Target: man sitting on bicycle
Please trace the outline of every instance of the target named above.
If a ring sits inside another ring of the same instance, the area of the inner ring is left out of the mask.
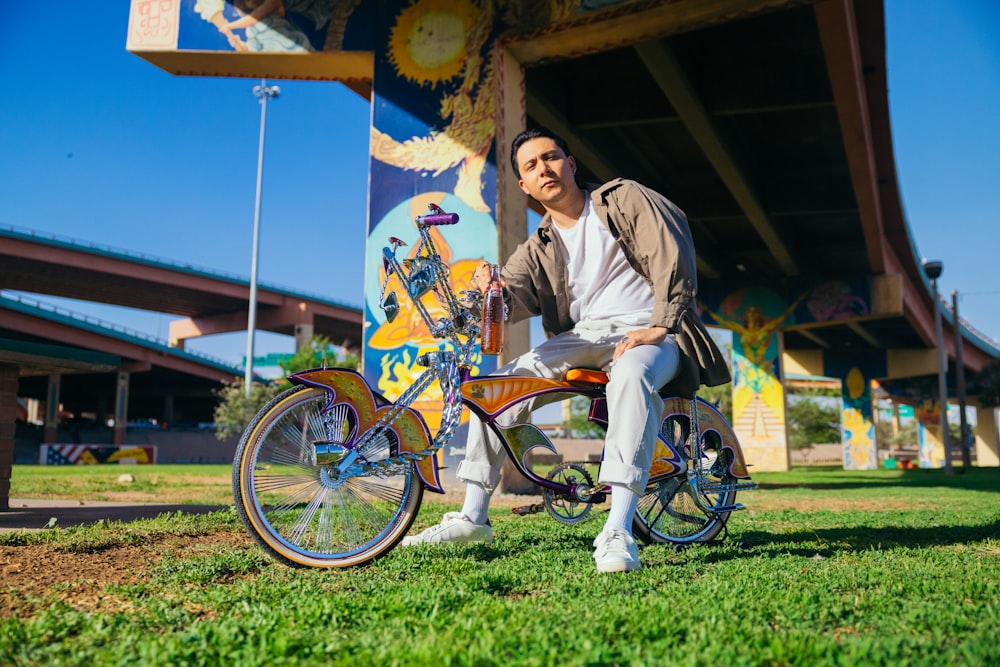
[[[686,215],[665,197],[633,181],[618,178],[599,186],[581,187],[576,180],[576,163],[565,142],[547,129],[530,129],[516,136],[511,147],[511,162],[522,190],[547,210],[536,232],[516,249],[502,269],[502,281],[509,295],[512,321],[540,314],[547,341],[499,369],[496,375],[526,375],[557,378],[573,367],[603,368],[609,374],[606,392],[609,421],[598,482],[611,487],[611,506],[605,525],[595,541],[594,561],[599,572],[631,571],[642,568],[632,533],[633,516],[647,483],[663,407],[658,390],[668,384],[672,395],[692,397],[701,384],[718,385],[731,380],[724,358],[696,312],[696,257]],[[466,483],[466,497],[461,511],[447,513],[440,524],[404,539],[403,544],[493,541],[487,512],[492,492],[497,488],[506,453],[494,434],[473,415],[470,420],[466,457],[458,466],[457,477]],[[480,268],[473,279],[478,288],[485,292],[490,276]],[[503,416],[509,424],[527,416],[523,413]]]

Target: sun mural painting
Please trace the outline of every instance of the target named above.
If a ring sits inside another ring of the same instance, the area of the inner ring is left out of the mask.
[[[372,158],[405,170],[424,172],[437,177],[449,169],[458,168],[454,193],[473,210],[485,212],[491,210],[482,195],[482,175],[495,134],[495,76],[491,57],[483,51],[494,25],[495,13],[493,3],[487,1],[481,9],[470,1],[436,0],[418,0],[400,13],[391,32],[389,58],[398,76],[412,83],[433,88],[458,79],[458,86],[440,97],[439,116],[444,128],[430,131],[429,135],[398,140],[372,126]]]

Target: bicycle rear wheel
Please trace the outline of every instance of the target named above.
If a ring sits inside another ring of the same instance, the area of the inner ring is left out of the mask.
[[[234,458],[233,485],[237,511],[251,535],[272,556],[289,565],[327,568],[359,566],[385,554],[404,536],[415,518],[422,499],[423,486],[410,463],[396,465],[371,476],[338,478],[334,470],[337,461],[317,463],[316,444],[335,442],[358,430],[357,413],[350,404],[340,403],[323,412],[329,394],[319,388],[295,387],[278,396],[262,409],[245,431]],[[401,449],[392,431],[370,443],[360,454],[372,462],[396,456]],[[334,443],[331,448],[335,460],[338,449]],[[339,455],[347,455],[348,449],[342,448]]]
[[[736,497],[735,484],[738,480],[732,475],[729,468],[731,453],[722,447],[722,439],[716,430],[702,431],[703,451],[702,467],[706,472],[703,484],[708,484],[708,490],[695,491],[686,473],[682,472],[674,476],[651,482],[640,500],[633,524],[633,531],[636,537],[647,543],[672,543],[678,545],[712,541],[724,528],[732,510],[718,511],[714,509],[734,506]],[[688,459],[687,453],[690,418],[685,415],[668,415],[661,426],[661,435],[679,452],[684,452],[684,458]],[[696,499],[696,492],[700,499],[700,504]]]

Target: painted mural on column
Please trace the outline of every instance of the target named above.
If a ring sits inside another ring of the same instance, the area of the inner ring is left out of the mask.
[[[863,349],[827,350],[824,356],[824,376],[841,378],[842,398],[842,425],[843,467],[848,470],[869,470],[878,468],[877,444],[872,396],[872,379],[885,376],[888,371],[883,350]]]
[[[182,51],[257,53],[309,53],[344,49],[348,21],[362,3],[357,0],[132,0],[128,38],[130,47],[146,47]],[[355,30],[356,36],[368,32]]]
[[[920,468],[944,468],[944,448],[941,433],[937,378],[927,376],[920,378],[906,378],[906,382],[888,380],[880,382],[890,395],[896,396],[913,406],[914,416],[918,425],[917,432],[919,463]],[[954,391],[951,386],[946,388],[948,396]]]
[[[789,304],[776,292],[763,288],[746,288],[733,293],[723,300],[716,311],[702,305],[702,309],[713,319],[708,323],[733,331],[733,428],[744,448],[748,461],[762,470],[784,470],[788,468],[787,441],[785,427],[785,398],[780,376],[780,353],[776,333],[781,325],[794,323],[794,312],[802,297]]]
[[[451,282],[456,289],[468,288],[474,268],[480,260],[499,263],[496,221],[496,159],[506,159],[506,148],[494,145],[497,117],[505,111],[497,108],[498,73],[493,59],[497,34],[545,16],[548,22],[561,20],[577,13],[618,2],[585,3],[554,0],[549,3],[508,3],[466,0],[414,0],[410,2],[382,3],[376,22],[374,89],[372,107],[369,224],[366,277],[364,374],[366,379],[391,399],[395,397],[423,370],[412,363],[421,352],[438,347],[410,304],[401,303],[400,315],[390,324],[379,307],[379,289],[385,277],[380,251],[391,235],[406,241],[415,238],[414,216],[425,213],[429,202],[460,215],[461,221],[453,227],[435,229],[437,246],[451,263]],[[441,397],[428,394],[415,404],[434,429]],[[496,368],[496,357],[479,357],[475,371],[483,374]],[[388,290],[396,283],[390,275]]]
[[[842,435],[844,470],[872,470],[878,467],[877,453],[872,404],[871,382],[858,367],[852,367],[848,373],[846,378],[842,383]]]
[[[422,352],[439,347],[394,277],[390,275],[387,287],[401,295],[399,316],[390,324],[379,306],[380,288],[385,278],[381,252],[391,235],[412,245],[417,238],[413,217],[427,213],[429,203],[461,216],[458,225],[433,229],[437,247],[450,266],[453,289],[471,288],[471,274],[481,259],[497,263],[495,139],[496,84],[491,52],[496,24],[495,6],[489,2],[482,8],[472,1],[419,0],[409,3],[384,3],[377,19],[372,108],[368,244],[366,259],[364,373],[367,380],[388,398],[395,398],[424,370],[413,362]],[[434,429],[438,424],[441,398],[436,387],[420,397],[415,405]],[[478,373],[495,369],[495,357],[475,358]],[[440,308],[432,291],[422,298],[431,311]]]

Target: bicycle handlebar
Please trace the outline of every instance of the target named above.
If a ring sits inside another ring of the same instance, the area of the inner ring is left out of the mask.
[[[455,213],[435,213],[422,216],[417,216],[418,223],[426,226],[455,225],[459,220],[459,215]]]

